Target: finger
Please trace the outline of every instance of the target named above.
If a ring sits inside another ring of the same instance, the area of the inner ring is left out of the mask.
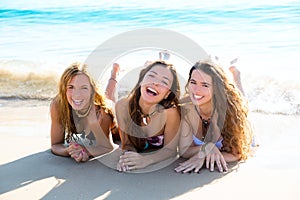
[[[129,159],[125,159],[123,160],[122,161],[123,165],[132,165],[135,163],[131,160]]]
[[[130,171],[138,169],[138,167],[136,166],[127,166],[127,169]]]
[[[80,162],[82,159],[82,155],[81,154],[77,154],[79,155],[75,158],[76,162]]]
[[[188,160],[186,161],[178,164],[181,166],[186,166],[190,164],[190,161]]]
[[[210,171],[214,171],[214,168],[215,158],[214,154],[212,154],[210,162]]]
[[[194,171],[195,173],[199,173],[202,166],[200,165],[197,166],[197,168],[196,166]]]
[[[221,164],[223,167],[224,171],[228,171],[227,163],[226,162],[223,156],[222,155],[220,161],[221,159]]]
[[[182,172],[185,173],[192,172],[192,170],[196,167],[193,166],[191,166],[187,168]]]
[[[177,166],[179,167],[175,168],[175,171],[179,173],[180,172],[182,172],[182,174],[184,169],[185,171],[186,167],[184,166]]]
[[[220,172],[223,172],[223,168],[221,164],[220,160],[216,160],[216,164]]]
[[[180,172],[184,169],[180,166],[176,167],[175,170],[174,168],[175,172]]]
[[[206,168],[209,169],[211,156],[209,153],[206,158]]]
[[[120,163],[118,163],[116,168],[117,170],[117,171],[121,172],[122,170]]]

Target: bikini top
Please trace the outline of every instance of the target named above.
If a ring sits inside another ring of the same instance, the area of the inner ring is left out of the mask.
[[[146,150],[149,146],[150,145],[156,147],[162,147],[164,143],[164,135],[157,135],[159,136],[155,136],[146,138],[146,140],[144,150]]]
[[[193,140],[195,145],[198,146],[205,144],[202,140],[198,139],[194,134],[193,136]],[[218,149],[221,149],[222,147],[222,139],[218,141],[215,143],[215,144]]]

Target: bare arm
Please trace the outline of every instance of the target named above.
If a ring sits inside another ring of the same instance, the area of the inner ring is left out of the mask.
[[[176,108],[171,108],[167,110],[166,109],[167,115],[167,116],[164,133],[164,144],[163,148],[148,155],[145,155],[145,159],[149,160],[149,165],[150,165],[172,157],[177,155],[177,150],[179,138],[179,134],[180,118],[179,114]]]
[[[109,138],[110,130],[110,129],[112,125],[112,120],[110,116],[102,109],[100,110],[100,114],[97,118],[97,115],[96,117],[95,106],[91,111],[87,118],[88,127],[93,134],[94,134],[96,141],[96,145],[92,146],[86,144],[85,147],[89,156],[98,156],[109,152],[113,150],[113,146]]]
[[[178,112],[176,108],[171,108],[167,110],[166,109],[167,115],[167,117],[164,132],[164,144],[163,148],[154,152],[152,152],[148,154],[141,154],[133,152],[127,153],[126,154],[121,156],[120,159],[120,163],[122,163],[122,166],[128,166],[127,170],[132,170],[146,167],[147,166],[167,159],[173,157],[177,155],[178,140],[179,136],[178,131],[180,123],[180,117]]]
[[[54,99],[50,106],[51,124],[50,137],[51,135],[51,149],[52,153],[62,156],[69,156],[69,154],[67,150],[67,147],[64,145],[65,133],[64,129],[59,119],[58,105],[56,101]]]

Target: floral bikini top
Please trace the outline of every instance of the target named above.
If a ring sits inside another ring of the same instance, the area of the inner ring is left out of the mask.
[[[155,147],[163,147],[164,141],[164,135],[159,135],[157,136],[156,136],[145,138],[145,143],[144,150],[148,149],[150,146]]]

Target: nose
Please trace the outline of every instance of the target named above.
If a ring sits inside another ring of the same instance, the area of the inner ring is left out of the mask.
[[[151,83],[156,86],[160,85],[156,82]]]
[[[81,94],[80,90],[76,89],[74,89],[73,93],[73,97],[74,96],[76,97],[81,96]]]

